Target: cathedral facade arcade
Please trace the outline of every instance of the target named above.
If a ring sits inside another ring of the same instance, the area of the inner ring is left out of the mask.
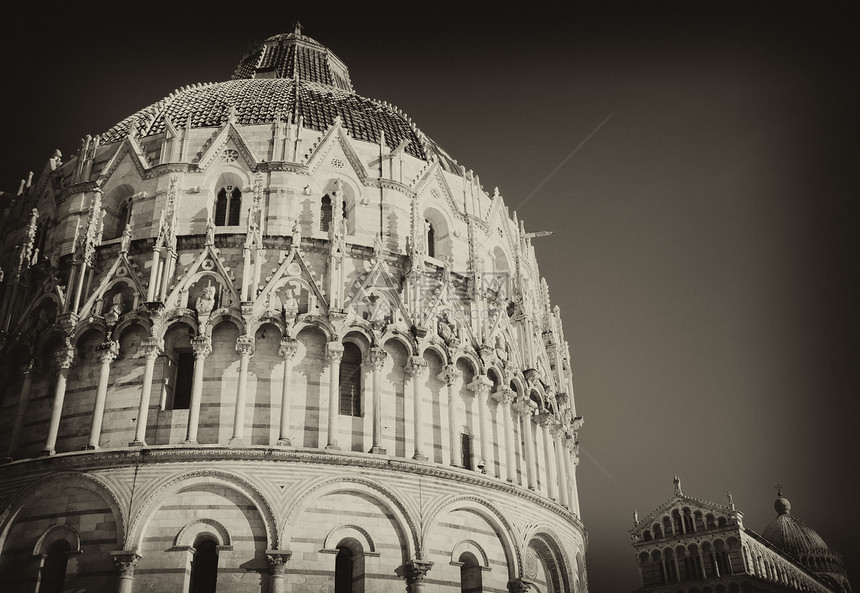
[[[332,52],[298,30],[260,42],[242,57],[231,81],[186,86],[94,137],[86,136],[78,153],[65,161],[59,152],[13,196],[5,194],[0,245],[3,379],[0,392],[0,578],[8,592],[99,591],[255,592],[502,591],[586,592],[586,533],[580,518],[577,489],[578,431],[570,358],[558,308],[551,305],[527,232],[498,191],[485,192],[476,175],[462,167],[395,106],[356,95],[346,67]]]

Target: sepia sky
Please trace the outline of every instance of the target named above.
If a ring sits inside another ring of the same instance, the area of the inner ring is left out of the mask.
[[[14,192],[28,170],[41,171],[55,147],[71,157],[84,134],[102,133],[126,116],[188,83],[227,80],[250,42],[292,29],[294,20],[347,63],[357,93],[397,105],[458,161],[477,173],[487,192],[497,188],[530,231],[549,230],[555,235],[533,240],[554,303],[560,305],[573,360],[577,413],[585,417],[578,474],[583,519],[589,533],[587,560],[591,593],[629,592],[640,585],[629,537],[634,508],[642,517],[672,496],[672,477],[679,474],[685,494],[722,503],[730,490],[747,526],[760,534],[773,517],[777,482],[792,505],[792,511],[844,556],[854,588],[860,587],[860,547],[853,501],[860,472],[854,435],[858,419],[858,304],[860,125],[857,79],[860,72],[860,10],[856,3],[760,2],[683,3],[566,3],[564,12],[536,3],[505,9],[499,4],[282,2],[273,7],[260,3],[199,3],[194,11],[172,3],[136,3],[134,12],[117,12],[121,4],[67,3],[65,9],[34,1],[4,21],[0,188]]]

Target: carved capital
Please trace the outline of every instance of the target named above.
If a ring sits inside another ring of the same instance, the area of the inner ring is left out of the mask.
[[[455,365],[446,365],[442,372],[437,375],[438,379],[445,382],[448,385],[452,385],[462,376],[462,372],[457,369]]]
[[[250,356],[254,354],[255,348],[255,341],[253,336],[246,335],[242,335],[237,338],[236,347],[236,351],[242,356]]]
[[[207,336],[195,336],[190,339],[195,359],[202,359],[207,357],[212,352],[211,339]]]
[[[342,358],[344,350],[344,347],[342,343],[337,341],[331,341],[326,344],[325,357],[330,363],[339,364]]]
[[[482,398],[486,397],[489,393],[493,385],[492,381],[485,375],[476,375],[473,381],[467,385],[467,388],[475,393]]]
[[[383,367],[387,357],[387,353],[382,347],[371,347],[367,356],[367,362],[370,368],[375,371],[381,370]]]
[[[117,357],[119,353],[119,344],[117,341],[111,340],[102,343],[95,348],[98,358],[102,364],[111,364]]]
[[[535,420],[540,426],[545,428],[549,428],[555,424],[556,420],[554,416],[551,412],[547,411],[543,411],[535,415]]]
[[[266,554],[272,575],[285,575],[287,568],[287,564],[291,558],[292,552],[287,550],[266,550]]]
[[[569,398],[568,394],[564,392],[558,392],[560,393],[556,393],[555,397],[557,402],[560,407],[564,405],[568,402]]]
[[[404,368],[405,373],[411,378],[415,379],[426,375],[428,367],[426,361],[421,356],[411,356]]]
[[[132,551],[123,550],[119,551],[114,551],[110,553],[114,561],[116,567],[122,577],[131,577],[133,578],[135,566],[142,556],[136,552]]]
[[[423,582],[433,565],[434,562],[417,559],[410,559],[405,565],[405,578],[409,586]]]
[[[57,364],[60,369],[68,369],[71,367],[74,360],[74,356],[75,352],[74,348],[66,348],[59,351],[54,354],[55,360]]]
[[[501,388],[491,394],[492,398],[496,401],[501,405],[507,405],[511,403],[516,396],[516,392],[509,388]]]
[[[521,416],[527,417],[527,418],[532,416],[537,408],[537,405],[533,401],[526,399],[521,399],[513,403],[511,407],[515,411]]]
[[[280,342],[279,353],[285,360],[289,360],[293,358],[296,354],[298,345],[298,341],[287,337],[283,337]]]
[[[149,358],[157,358],[163,351],[164,347],[164,343],[163,339],[154,336],[150,336],[141,340],[140,347],[138,351],[138,356]]]

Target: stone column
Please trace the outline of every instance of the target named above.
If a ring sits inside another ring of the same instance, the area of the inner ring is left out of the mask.
[[[147,301],[154,301],[156,297],[157,286],[158,282],[159,254],[158,247],[153,250],[153,255],[151,261],[150,279],[147,292]]]
[[[569,498],[570,506],[570,510],[579,517],[580,512],[576,479],[576,467],[578,464],[577,450],[578,446],[573,436],[568,436],[565,440],[565,445],[568,477],[570,486]]]
[[[387,353],[382,347],[372,347],[368,354],[368,363],[372,370],[372,395],[373,399],[372,404],[372,446],[369,452],[376,454],[387,454],[386,449],[381,446],[382,430],[381,378],[380,375],[386,359]]]
[[[58,371],[51,414],[46,442],[41,455],[52,455],[56,453],[55,449],[66,389],[66,385],[69,369],[73,361],[74,355],[74,348],[68,348],[55,353],[55,358],[58,364]]]
[[[7,460],[13,460],[19,443],[21,431],[29,402],[32,386],[32,372],[35,360],[30,358],[21,370],[23,377],[18,407],[16,414],[7,454]]]
[[[337,442],[339,407],[339,373],[344,347],[340,342],[333,341],[327,343],[325,355],[329,363],[329,396],[328,427],[327,442],[326,449],[336,450],[340,449]]]
[[[427,363],[421,356],[412,356],[404,369],[406,373],[411,379],[413,394],[414,450],[413,460],[427,461],[428,457],[424,454],[425,437],[424,436],[424,422],[423,405],[421,389],[421,379],[427,375]]]
[[[563,430],[559,424],[555,423],[550,428],[550,432],[555,453],[558,478],[558,499],[560,504],[569,508],[569,499],[568,480],[566,468],[565,456],[562,439],[563,435]]]
[[[490,440],[490,432],[488,422],[489,413],[488,402],[489,391],[493,384],[491,380],[485,375],[477,375],[472,382],[467,387],[474,392],[478,405],[479,427],[480,433],[479,437],[480,455],[480,459],[479,466],[482,473],[488,473],[487,468],[492,466]]]
[[[433,562],[417,559],[411,559],[405,565],[404,575],[407,583],[406,593],[423,593],[424,589],[424,581],[428,573],[433,566]]]
[[[146,358],[136,427],[135,438],[129,445],[132,446],[146,446],[145,437],[148,419],[149,405],[151,394],[155,362],[158,357],[163,351],[163,339],[152,336],[142,339],[139,354]]]
[[[244,435],[245,427],[245,415],[247,392],[247,384],[248,366],[251,355],[254,353],[254,336],[242,335],[237,338],[236,349],[240,356],[240,363],[236,401],[236,406],[234,412],[233,434],[229,441],[230,445],[245,446],[245,441]]]
[[[86,449],[98,449],[102,428],[111,363],[115,360],[119,353],[119,343],[116,341],[106,341],[98,346],[96,350],[100,363],[100,371],[93,411],[93,415],[90,434]]]
[[[123,550],[121,551],[115,551],[111,552],[116,568],[119,572],[119,576],[117,589],[117,593],[131,593],[133,589],[134,573],[135,566],[142,556],[136,552]]]
[[[450,465],[457,466],[461,465],[461,456],[459,436],[457,429],[457,424],[456,413],[454,403],[455,399],[454,388],[454,383],[463,374],[453,365],[447,365],[441,373],[439,373],[438,378],[446,383],[447,389],[448,422],[449,434],[449,445]]]
[[[556,476],[556,463],[553,454],[553,442],[550,436],[550,426],[554,424],[555,420],[550,411],[544,411],[538,415],[537,419],[542,431],[542,438],[544,446],[544,460],[546,469],[547,483],[547,496],[554,500],[558,499]]]
[[[535,405],[531,400],[521,400],[512,404],[512,408],[519,414],[523,428],[523,439],[525,442],[525,454],[527,481],[528,488],[534,490],[536,486],[536,462],[531,422]]]
[[[284,550],[266,550],[266,555],[269,563],[271,575],[269,593],[285,593],[287,588],[286,575],[287,564],[291,557],[292,552]]]
[[[505,443],[505,477],[508,482],[516,482],[516,452],[517,446],[514,435],[511,405],[515,396],[515,392],[508,388],[502,388],[491,395],[497,402],[502,411],[504,427]]]
[[[289,417],[291,408],[290,393],[290,389],[293,361],[297,349],[298,341],[285,337],[281,339],[279,352],[284,359],[284,364],[279,435],[277,445],[282,446],[291,446],[289,435]]]
[[[212,352],[211,339],[206,336],[198,336],[191,338],[191,342],[195,359],[194,363],[192,383],[192,390],[189,408],[189,413],[186,444],[196,444],[203,387],[203,376],[205,359]]]

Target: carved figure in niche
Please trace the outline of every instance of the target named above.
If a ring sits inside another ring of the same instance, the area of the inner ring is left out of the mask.
[[[207,222],[206,233],[206,245],[214,245],[215,233],[215,226],[210,218]]]
[[[297,218],[292,227],[292,241],[291,245],[293,249],[298,249],[300,246],[302,238],[301,227]]]
[[[495,341],[495,350],[496,356],[500,361],[504,362],[508,362],[509,358],[509,347],[507,343],[503,338],[502,334],[498,334]]]
[[[124,312],[124,305],[122,291],[117,291],[112,298],[111,305],[105,316],[109,323],[115,323]]]
[[[203,290],[203,295],[197,298],[195,304],[195,308],[199,316],[207,316],[211,313],[215,306],[215,300],[216,288],[210,283]]]
[[[286,292],[283,302],[283,310],[285,319],[289,320],[293,319],[297,316],[299,309],[299,304],[296,298],[294,289],[290,288]]]
[[[446,343],[451,344],[456,341],[459,341],[457,323],[451,319],[451,312],[447,309],[438,320],[438,331],[440,336]]]
[[[131,228],[127,225],[123,232],[121,240],[121,251],[127,252],[129,250],[131,238]]]
[[[392,322],[392,308],[388,299],[383,296],[376,294],[372,294],[367,298],[370,303],[369,321],[373,323],[381,323],[388,324]]]

